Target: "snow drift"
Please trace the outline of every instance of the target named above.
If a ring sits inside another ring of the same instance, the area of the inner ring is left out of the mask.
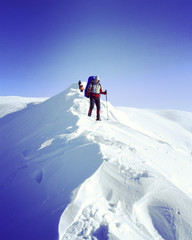
[[[65,91],[45,101],[26,110],[21,110],[18,115],[10,114],[9,121],[5,121],[6,115],[0,119],[1,126],[0,131],[1,140],[0,163],[1,170],[0,181],[0,197],[1,201],[0,210],[0,235],[1,239],[75,239],[118,239],[123,240],[156,239],[174,240],[178,239],[187,240],[192,239],[192,218],[190,212],[192,208],[192,178],[191,174],[192,166],[192,114],[186,112],[166,110],[146,110],[114,107],[109,103],[109,120],[106,119],[105,101],[102,101],[102,122],[95,122],[95,111],[91,119],[87,117],[89,102],[78,89],[77,83]]]

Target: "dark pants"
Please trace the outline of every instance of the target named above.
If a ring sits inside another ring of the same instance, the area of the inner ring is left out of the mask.
[[[94,108],[94,104],[96,104],[97,110],[97,120],[101,119],[100,118],[100,97],[96,97],[92,96],[90,98],[90,106],[88,114],[88,116],[91,116],[93,108]]]

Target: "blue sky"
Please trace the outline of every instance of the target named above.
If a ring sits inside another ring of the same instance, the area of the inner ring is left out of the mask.
[[[51,97],[65,89],[72,83],[79,80],[86,81],[90,75],[99,75],[104,90],[108,90],[108,98],[112,105],[144,108],[178,109],[192,112],[191,100],[192,70],[192,4],[190,0],[73,0],[21,0],[14,1],[2,0],[0,6],[0,96],[15,95],[33,97]]]

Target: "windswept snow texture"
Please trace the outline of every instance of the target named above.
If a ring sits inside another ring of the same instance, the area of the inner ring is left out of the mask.
[[[114,107],[108,102],[109,120],[107,120],[107,112],[105,100],[101,102],[101,122],[95,122],[96,113],[95,109],[91,118],[87,116],[89,101],[78,89],[78,84],[74,84],[63,92],[37,105],[33,105],[20,111],[6,115],[0,119],[0,172],[0,239],[51,240],[82,239],[97,240],[128,240],[192,240],[192,234],[192,129],[192,113],[177,111],[165,110],[161,111]]]

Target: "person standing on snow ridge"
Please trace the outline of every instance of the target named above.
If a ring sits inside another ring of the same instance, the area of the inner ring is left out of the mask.
[[[94,104],[96,104],[97,110],[97,116],[96,120],[99,121],[101,121],[100,116],[100,94],[106,95],[107,93],[106,89],[104,93],[102,90],[102,86],[101,88],[100,80],[98,76],[96,76],[96,78],[90,82],[90,83],[87,89],[88,92],[90,97],[90,106],[88,114],[89,118],[91,116],[93,108],[94,108]]]
[[[80,79],[78,83],[79,87],[79,89],[82,93],[84,91],[84,87],[82,83],[81,84],[81,80]]]

